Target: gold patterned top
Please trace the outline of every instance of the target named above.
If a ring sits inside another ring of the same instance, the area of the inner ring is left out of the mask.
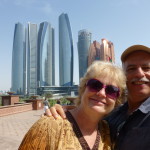
[[[19,150],[83,150],[82,144],[79,139],[73,128],[73,124],[67,119],[62,119],[60,116],[56,121],[53,117],[49,117],[43,116],[45,117],[40,118],[29,130],[26,134],[20,146],[19,145]],[[91,149],[94,150],[111,150],[110,134],[108,125],[106,121],[102,121],[99,123],[100,139],[100,140],[98,144],[98,149]]]

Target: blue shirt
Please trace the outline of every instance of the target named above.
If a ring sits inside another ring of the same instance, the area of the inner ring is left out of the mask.
[[[112,112],[106,119],[108,122],[110,127],[111,137],[112,141],[115,142],[115,150],[149,150],[150,148],[150,96],[146,101],[141,104],[139,108],[132,113],[133,114],[128,115],[128,104],[127,102],[123,105]]]

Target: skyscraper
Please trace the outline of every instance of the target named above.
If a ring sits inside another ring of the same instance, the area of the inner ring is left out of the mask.
[[[79,79],[84,76],[85,73],[87,69],[88,65],[88,53],[91,42],[91,36],[92,36],[91,32],[88,32],[90,31],[83,29],[85,30],[80,30],[78,33],[78,46],[79,62]]]
[[[54,46],[54,30],[51,26],[50,23],[46,22],[41,22],[43,23],[40,23],[38,34],[38,68],[38,72],[37,74],[39,86],[50,86],[55,85],[55,63]]]
[[[93,61],[97,60],[101,60],[106,61],[115,62],[114,49],[113,43],[105,39],[103,39],[102,38],[101,43],[100,43],[96,41],[92,41],[94,42],[90,45],[89,52],[88,61],[88,65],[90,65]]]
[[[36,95],[37,93],[37,24],[28,23],[28,27],[27,34],[28,38],[27,39],[28,44],[27,59],[27,94],[30,95]]]
[[[67,14],[62,13],[59,17],[59,73],[60,85],[63,86],[72,86],[73,84],[73,44],[71,28],[68,16]]]
[[[103,60],[113,62],[115,63],[114,48],[114,46],[112,42],[105,39],[102,39],[101,41],[101,45],[100,50],[101,48],[100,52],[102,52],[100,54],[101,58],[99,59]]]
[[[21,95],[25,93],[25,84],[26,66],[25,68],[26,60],[26,54],[25,56],[26,51],[25,36],[25,27],[20,23],[16,23],[15,25],[14,36],[13,43],[12,60],[12,72],[11,79],[11,91],[13,91],[17,94],[19,94]]]

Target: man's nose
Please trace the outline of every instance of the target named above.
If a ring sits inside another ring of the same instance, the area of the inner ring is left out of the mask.
[[[106,95],[105,88],[103,88],[96,93],[96,94],[101,97],[106,97]]]
[[[144,77],[145,75],[145,73],[141,67],[139,67],[138,69],[137,67],[136,76],[139,77]]]

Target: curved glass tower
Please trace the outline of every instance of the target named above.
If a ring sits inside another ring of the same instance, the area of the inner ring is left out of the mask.
[[[25,68],[26,60],[25,62],[26,57],[25,40],[25,30],[24,26],[20,23],[16,23],[15,25],[14,36],[13,43],[12,60],[12,74],[11,79],[11,91],[14,91],[15,93],[20,95],[25,94]]]
[[[60,86],[72,86],[73,84],[73,44],[71,28],[68,16],[67,14],[62,13],[59,17],[59,68],[60,82]]]
[[[39,86],[50,86],[55,85],[55,63],[54,46],[54,30],[51,26],[50,23],[46,22],[41,22],[43,23],[40,23],[38,35],[38,66],[40,66],[36,69],[38,69],[38,78]]]
[[[78,33],[78,46],[79,62],[79,79],[84,76],[85,73],[87,69],[88,65],[88,54],[91,42],[91,34],[92,36],[91,32],[88,32],[90,31],[83,29],[85,30],[80,30]]]

